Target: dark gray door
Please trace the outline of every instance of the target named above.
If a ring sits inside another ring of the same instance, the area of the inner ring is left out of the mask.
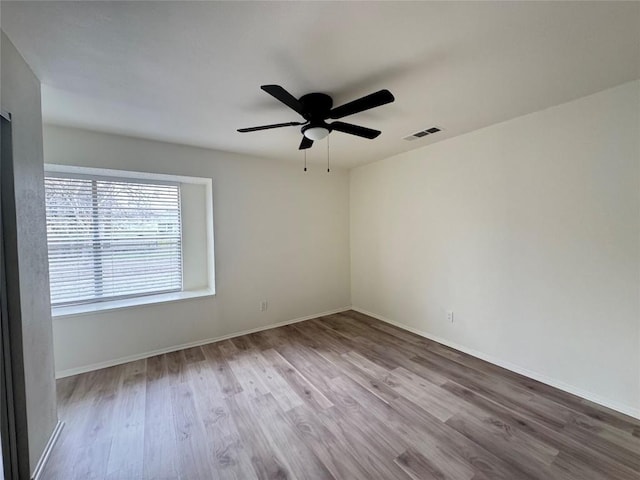
[[[0,147],[1,151],[0,174],[0,430],[2,470],[0,477],[9,480],[19,478],[18,469],[18,460],[16,438],[16,430],[12,374],[12,366],[10,346],[10,330],[8,308],[7,283],[7,259],[5,247],[5,231],[6,196],[12,189],[12,179],[7,173],[11,170],[12,158],[11,125],[10,116],[2,111],[1,120],[1,140]]]

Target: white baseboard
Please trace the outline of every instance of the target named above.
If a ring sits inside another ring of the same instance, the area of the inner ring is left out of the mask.
[[[133,355],[122,357],[115,359],[59,371],[56,372],[56,379],[62,378],[105,368],[114,366],[163,354],[216,342],[248,334],[271,329],[312,319],[324,316],[343,312],[351,309],[351,306],[345,306],[340,308],[307,316],[281,322],[225,335],[218,337],[205,339],[177,345]]]
[[[44,469],[52,451],[57,441],[64,426],[64,422],[58,421],[50,437],[38,462],[33,472],[31,479],[34,480],[41,480],[40,476],[41,476]]]
[[[352,310],[362,313],[402,329],[416,334],[485,361],[553,387],[632,417],[640,419],[640,409],[605,398],[601,396],[547,376],[513,364],[492,356],[436,336],[424,331],[419,330],[394,321],[352,305]]]

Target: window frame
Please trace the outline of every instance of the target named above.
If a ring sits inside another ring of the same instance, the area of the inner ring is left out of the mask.
[[[180,284],[179,288],[170,288],[147,292],[130,293],[126,294],[106,296],[96,296],[88,298],[57,303],[51,305],[54,307],[63,307],[84,304],[107,302],[147,296],[160,295],[170,293],[174,293],[183,291],[184,279],[184,272],[182,226],[182,211],[180,182],[160,180],[140,179],[135,179],[123,176],[119,177],[113,177],[102,175],[96,175],[76,173],[46,172],[45,178],[52,178],[76,180],[90,181],[92,186],[91,197],[93,208],[97,208],[95,204],[98,195],[98,191],[93,189],[96,182],[126,183],[177,187],[178,191],[178,217],[179,221],[178,225],[180,230],[179,247],[180,251],[179,256],[179,266]],[[96,247],[95,242],[92,242],[93,246],[91,257],[94,263],[102,260],[100,256],[96,254]],[[99,273],[100,280],[93,280],[97,284],[99,283],[103,284],[108,279]],[[96,218],[92,217],[91,225],[94,227],[99,224]],[[106,240],[102,240],[98,244],[102,249],[105,244],[110,243]],[[94,277],[96,277],[96,271],[94,266]],[[94,285],[94,289],[99,288]]]
[[[210,297],[215,295],[215,267],[213,221],[213,179],[205,177],[196,177],[155,173],[55,164],[44,164],[45,176],[53,176],[90,178],[112,180],[129,180],[138,183],[163,184],[189,184],[202,186],[205,190],[205,200],[206,236],[207,284],[202,287],[192,288],[184,288],[184,249],[181,258],[182,264],[183,290],[158,293],[143,294],[119,298],[111,298],[67,305],[60,305],[52,306],[52,317],[65,317],[162,303],[188,300],[203,297]],[[181,215],[185,212],[181,197]],[[184,236],[183,226],[181,221],[181,236]],[[181,237],[181,250],[185,247]]]

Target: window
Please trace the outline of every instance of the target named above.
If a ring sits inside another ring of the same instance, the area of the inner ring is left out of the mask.
[[[47,172],[45,177],[46,209],[49,258],[51,300],[53,306],[70,305],[128,298],[161,293],[183,291],[182,250],[181,195],[180,183],[128,178],[108,177],[57,172]]]

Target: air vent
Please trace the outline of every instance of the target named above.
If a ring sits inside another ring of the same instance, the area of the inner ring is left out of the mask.
[[[421,131],[419,131],[403,138],[404,140],[411,141],[442,131],[439,127],[432,127]]]

